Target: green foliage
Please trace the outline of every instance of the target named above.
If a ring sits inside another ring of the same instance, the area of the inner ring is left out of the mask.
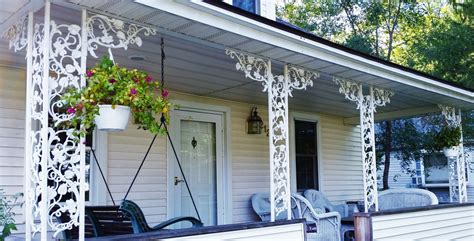
[[[411,119],[391,120],[391,140],[386,139],[385,127],[386,123],[379,123],[376,127],[376,141],[377,165],[381,166],[383,161],[384,153],[387,144],[390,144],[391,153],[394,153],[397,159],[401,160],[401,165],[407,172],[411,172],[410,168],[412,161],[420,160],[423,156],[428,145],[431,139],[429,136],[429,131],[420,126],[420,118]]]
[[[459,127],[445,126],[439,131],[440,132],[435,134],[433,140],[433,144],[436,149],[441,150],[442,148],[449,147],[457,146],[460,144],[461,134],[461,130]]]
[[[7,197],[4,192],[0,188],[0,231],[1,229],[0,237],[0,241],[4,241],[6,237],[10,235],[12,231],[17,230],[16,227],[14,218],[15,214],[12,210],[14,206],[22,206],[22,202],[20,200],[23,196],[23,194],[19,193],[16,194],[11,197]]]
[[[280,17],[317,35],[332,41],[360,51],[458,83],[468,87],[474,88],[474,14],[474,1],[440,1],[416,0],[368,1],[345,0],[339,1],[304,0],[290,2],[276,12]],[[379,168],[384,160],[384,150],[390,150],[398,159],[402,160],[402,166],[405,171],[410,173],[411,162],[426,155],[430,155],[437,151],[434,147],[434,134],[445,121],[435,116],[425,116],[423,117],[393,121],[388,141],[384,123],[376,123],[376,132],[377,164]],[[463,111],[463,133],[466,146],[474,145],[474,110]],[[431,165],[425,162],[425,167]]]
[[[168,91],[161,88],[159,82],[155,81],[144,72],[135,69],[131,70],[121,67],[115,64],[108,58],[104,56],[100,62],[93,68],[85,72],[88,80],[86,87],[81,89],[71,88],[62,98],[67,109],[65,111],[72,116],[67,125],[75,128],[79,127],[76,136],[85,136],[88,131],[93,130],[95,125],[94,120],[99,113],[99,105],[108,104],[113,106],[120,105],[130,106],[135,122],[141,128],[149,131],[153,133],[164,133],[159,127],[159,121],[155,118],[163,113],[168,121],[168,111],[172,106],[168,100]],[[157,92],[161,90],[161,95]]]

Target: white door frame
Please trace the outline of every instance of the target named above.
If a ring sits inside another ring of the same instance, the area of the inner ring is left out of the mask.
[[[216,135],[221,134],[222,136],[222,165],[219,167],[216,166],[217,193],[217,225],[232,223],[232,168],[231,151],[229,147],[231,146],[231,123],[230,125],[231,113],[230,108],[222,106],[203,104],[192,102],[176,100],[171,100],[179,106],[179,111],[185,111],[201,113],[216,114],[222,116],[222,131],[216,130]],[[167,141],[167,217],[168,219],[173,218],[174,206],[174,185],[173,181],[174,173],[174,167],[176,164],[173,151],[169,141]],[[171,139],[175,138],[179,133],[173,126],[173,123],[176,119],[176,111],[171,111],[170,116],[170,124],[169,128]]]

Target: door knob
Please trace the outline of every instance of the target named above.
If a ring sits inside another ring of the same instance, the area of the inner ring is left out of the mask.
[[[174,178],[174,184],[175,186],[179,184],[180,182],[184,182],[184,180],[180,179],[176,176]]]

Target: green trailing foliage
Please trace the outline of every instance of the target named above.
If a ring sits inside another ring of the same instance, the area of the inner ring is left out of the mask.
[[[87,84],[83,89],[71,88],[63,97],[65,111],[71,116],[70,121],[65,124],[69,127],[77,128],[76,136],[84,136],[95,127],[94,119],[99,113],[99,105],[112,105],[112,109],[119,105],[129,106],[135,122],[142,129],[155,133],[163,134],[164,130],[159,128],[160,124],[159,118],[163,114],[168,122],[169,119],[168,110],[174,106],[168,101],[168,91],[163,89],[159,82],[152,79],[147,73],[134,69],[129,69],[121,67],[105,56],[94,68],[86,70]]]
[[[435,149],[440,150],[443,148],[448,147],[452,147],[457,146],[460,144],[461,136],[461,131],[460,127],[446,126],[444,126],[439,132],[434,135],[433,142]]]
[[[17,230],[14,218],[15,214],[12,209],[16,206],[22,207],[22,203],[21,198],[22,200],[23,195],[22,193],[18,193],[10,197],[6,196],[2,189],[0,189],[0,231],[1,229],[0,237],[0,241],[4,241],[7,236],[11,235],[12,231]]]

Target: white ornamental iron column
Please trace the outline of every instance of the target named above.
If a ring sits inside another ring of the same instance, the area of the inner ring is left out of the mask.
[[[345,98],[356,103],[360,113],[360,124],[362,152],[363,170],[364,202],[365,212],[372,211],[378,211],[378,198],[377,179],[376,164],[375,141],[374,115],[377,106],[384,106],[390,102],[390,97],[394,96],[393,92],[370,86],[370,93],[364,96],[362,84],[355,83],[344,79],[334,78],[334,80],[340,87],[339,92],[345,95]]]
[[[82,28],[77,25],[57,24],[51,20],[51,5],[49,1],[45,1],[43,23],[34,23],[33,12],[29,12],[24,33],[17,31],[15,35],[10,35],[10,47],[14,47],[15,51],[27,45],[27,66],[25,120],[25,239],[30,241],[36,233],[40,233],[40,240],[48,240],[48,230],[55,231],[54,235],[75,225],[79,225],[78,217],[83,209],[85,195],[84,191],[87,187],[83,185],[85,177],[84,144],[73,142],[72,129],[59,128],[60,124],[69,118],[62,110],[61,96],[68,88],[81,88],[79,81],[82,72],[80,62],[85,63],[85,59],[81,54],[81,36],[78,31]],[[67,223],[58,223],[56,217],[64,213],[68,213],[72,220]],[[13,26],[7,33],[11,33],[21,28]],[[83,225],[79,236],[83,238]]]
[[[452,158],[448,158],[449,176],[449,183],[450,201],[462,203],[467,202],[467,195],[466,166],[464,149],[463,142],[462,126],[461,115],[461,110],[458,110],[458,114],[456,114],[456,110],[454,107],[442,105],[438,105],[441,110],[441,112],[445,119],[447,125],[454,127],[459,127],[461,130],[461,134],[459,148],[459,153],[457,157]]]
[[[88,50],[93,57],[97,57],[94,51],[100,46],[127,49],[129,44],[142,45],[142,40],[138,35],[141,31],[145,35],[156,34],[155,30],[99,15],[87,18],[87,12],[83,9],[81,26],[73,24],[57,24],[51,20],[51,5],[49,1],[45,1],[44,14],[44,22],[34,24],[33,12],[31,12],[6,31],[3,36],[10,40],[10,47],[17,51],[27,48],[27,60],[25,142],[25,236],[27,241],[40,232],[40,240],[47,240],[48,230],[52,230],[55,237],[64,230],[79,226],[79,239],[84,240],[84,217],[85,191],[89,188],[85,182],[85,173],[89,167],[85,165],[85,151],[84,138],[77,142],[72,129],[61,128],[61,124],[69,120],[71,116],[65,112],[61,97],[68,90],[72,88],[83,88],[86,83],[84,75]],[[57,217],[66,214],[71,218],[67,223],[60,223]]]
[[[291,201],[289,160],[288,105],[288,96],[292,97],[292,90],[296,89],[301,90],[313,85],[313,80],[319,77],[318,73],[310,71],[294,66],[285,64],[282,75],[273,76],[271,68],[271,61],[256,57],[249,54],[230,49],[226,49],[226,54],[237,61],[236,65],[236,69],[245,72],[245,77],[262,83],[263,87],[263,91],[268,93],[269,134],[270,156],[270,193],[271,215],[271,221],[278,219],[291,219]]]

